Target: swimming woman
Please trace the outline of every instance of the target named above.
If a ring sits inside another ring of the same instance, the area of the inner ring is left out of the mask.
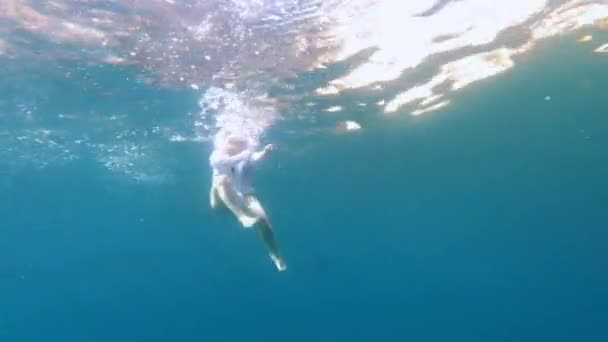
[[[250,182],[251,170],[254,164],[261,160],[273,149],[273,145],[266,145],[261,151],[255,151],[257,144],[252,140],[233,135],[221,139],[216,139],[215,148],[210,157],[210,163],[213,169],[213,175],[210,193],[210,204],[212,208],[216,208],[219,200],[234,214],[244,227],[249,228],[255,226],[258,230],[270,253],[270,257],[278,270],[283,272],[287,267],[279,252],[273,230],[266,213],[258,199],[254,196],[252,187]]]

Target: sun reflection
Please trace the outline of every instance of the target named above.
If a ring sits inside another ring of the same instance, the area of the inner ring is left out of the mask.
[[[334,96],[359,88],[383,94],[381,99],[372,100],[386,113],[400,112],[406,105],[411,113],[418,113],[447,100],[449,94],[481,80],[503,73],[516,65],[515,56],[530,51],[539,40],[569,33],[588,25],[608,28],[608,4],[604,1],[572,0],[568,1],[534,0],[493,1],[481,0],[350,0],[332,0],[305,2],[295,0],[219,1],[154,1],[108,0],[101,2],[86,2],[74,0],[57,0],[42,2],[23,0],[2,0],[0,6],[0,56],[39,58],[42,65],[67,57],[116,65],[129,65],[155,74],[154,85],[178,87],[195,90],[230,84],[231,90],[256,89],[262,93],[285,80],[311,70],[333,75],[325,84],[314,86],[317,96]],[[32,44],[24,44],[25,40],[45,38],[50,42],[44,54],[32,52]],[[344,73],[338,74],[332,70],[340,63],[350,64]],[[428,71],[426,78],[411,79],[410,75],[418,75],[420,70]],[[589,42],[594,38],[589,34],[580,37],[580,42]],[[63,49],[64,43],[75,44],[76,49]],[[607,47],[601,46],[594,51],[604,53]],[[33,36],[12,34],[25,31]]]
[[[336,27],[335,35],[341,42],[340,49],[333,57],[335,61],[346,60],[365,49],[374,48],[375,52],[370,57],[346,74],[331,80],[324,86],[315,90],[321,96],[335,95],[351,89],[380,87],[384,84],[400,79],[403,75],[425,65],[439,64],[438,71],[425,82],[400,83],[405,89],[386,101],[384,113],[396,113],[405,105],[414,105],[409,114],[417,115],[446,106],[449,101],[436,102],[443,99],[449,92],[456,91],[476,82],[505,72],[515,66],[514,56],[530,51],[539,40],[571,32],[587,25],[605,26],[608,15],[608,4],[597,2],[570,1],[557,6],[543,0],[524,0],[504,2],[491,2],[480,0],[449,2],[435,14],[422,16],[411,16],[422,7],[396,0],[377,2],[356,20],[344,15],[344,23]],[[417,5],[424,3],[430,7],[434,3],[420,0]],[[597,48],[596,52],[604,52],[604,47]],[[591,40],[591,36],[585,36],[582,41]],[[475,52],[466,54],[467,49]],[[440,56],[434,59],[430,56]]]

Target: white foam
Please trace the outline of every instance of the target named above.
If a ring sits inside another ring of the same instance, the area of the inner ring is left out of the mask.
[[[262,136],[266,130],[276,119],[276,112],[270,101],[263,96],[254,96],[246,92],[238,92],[235,90],[229,90],[213,87],[203,93],[199,101],[199,105],[201,109],[200,115],[200,119],[205,122],[213,122],[214,126],[212,130],[214,135],[214,144],[223,144],[224,140],[227,136],[232,134],[247,138],[257,142]]]

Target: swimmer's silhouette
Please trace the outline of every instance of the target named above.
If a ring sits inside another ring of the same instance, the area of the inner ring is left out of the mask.
[[[216,139],[215,148],[210,157],[210,163],[213,168],[213,176],[210,194],[210,204],[212,208],[216,208],[219,200],[234,214],[245,228],[256,226],[270,252],[270,257],[278,270],[282,271],[286,269],[286,265],[279,253],[278,246],[275,240],[274,234],[266,213],[259,201],[253,194],[253,190],[250,184],[250,171],[254,163],[264,158],[267,153],[273,149],[273,145],[267,145],[260,151],[254,151],[257,144],[253,141],[233,135],[229,136],[223,139]]]

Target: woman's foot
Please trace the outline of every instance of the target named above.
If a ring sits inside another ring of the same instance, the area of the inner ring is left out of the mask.
[[[282,271],[286,270],[287,267],[284,261],[279,257],[273,254],[270,254],[270,257],[278,271]]]

